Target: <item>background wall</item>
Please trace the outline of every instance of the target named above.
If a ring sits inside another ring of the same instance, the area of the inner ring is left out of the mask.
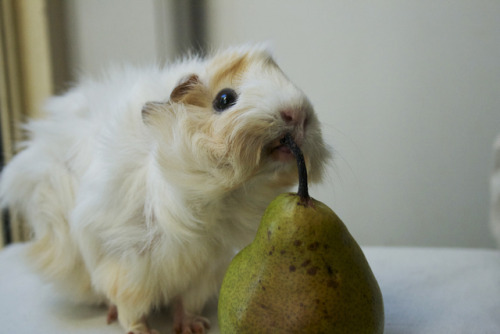
[[[81,73],[88,74],[97,74],[110,63],[117,62],[130,62],[137,63],[157,60],[162,55],[171,56],[167,47],[163,47],[160,31],[167,30],[161,24],[167,14],[159,5],[160,1],[114,0],[66,0],[65,10],[67,15],[66,22],[69,63],[71,73],[74,78]],[[163,16],[163,20],[159,19]]]
[[[312,189],[313,196],[327,203],[342,217],[355,237],[364,245],[399,245],[493,247],[494,243],[489,228],[489,177],[493,166],[492,145],[500,126],[500,2],[479,0],[434,1],[430,0],[401,1],[324,1],[260,0],[248,1],[214,0],[207,3],[208,45],[212,47],[249,42],[270,41],[281,68],[310,96],[324,125],[325,138],[336,151],[336,158],[325,183]],[[141,62],[172,57],[172,39],[168,30],[172,1],[94,0],[70,0],[67,7],[71,68],[93,73],[109,61],[126,61]]]

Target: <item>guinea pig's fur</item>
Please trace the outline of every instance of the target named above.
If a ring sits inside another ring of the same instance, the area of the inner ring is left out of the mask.
[[[143,68],[125,67],[115,68],[98,80],[85,79],[64,95],[51,98],[45,106],[46,117],[26,124],[29,137],[22,150],[6,167],[1,175],[0,192],[2,204],[22,213],[34,231],[30,254],[40,272],[77,301],[116,305],[119,323],[130,333],[151,333],[144,318],[152,309],[172,303],[177,308],[176,331],[203,332],[208,325],[199,315],[205,303],[217,293],[224,273],[234,253],[252,240],[266,206],[280,193],[287,191],[297,182],[296,162],[291,153],[280,145],[279,140],[289,131],[304,152],[311,182],[320,181],[325,163],[331,156],[322,138],[319,122],[307,97],[283,73],[265,48],[258,46],[241,46],[220,51],[207,58],[192,56],[165,68],[153,67]],[[223,88],[231,88],[237,93],[237,101],[224,110],[214,109],[213,101]]]

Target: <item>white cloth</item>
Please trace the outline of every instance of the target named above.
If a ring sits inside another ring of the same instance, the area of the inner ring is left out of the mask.
[[[417,248],[367,247],[364,251],[381,288],[384,299],[386,320],[385,334],[440,334],[453,333],[496,334],[500,333],[500,250]],[[63,334],[70,333],[123,334],[124,332],[117,323],[106,325],[106,309],[74,305],[55,295],[53,287],[42,282],[30,269],[23,257],[25,245],[13,245],[0,252],[0,333],[16,333],[23,334],[40,333]],[[153,317],[151,324],[163,333],[171,333],[171,317],[167,311]],[[216,304],[214,303],[207,308],[205,315],[209,315],[213,325],[210,334],[219,333],[216,321]]]
[[[500,334],[500,251],[495,250],[429,248],[367,248],[365,253],[381,288],[385,304],[386,334],[495,334]]]

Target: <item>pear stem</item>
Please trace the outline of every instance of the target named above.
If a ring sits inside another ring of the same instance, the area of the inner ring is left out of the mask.
[[[296,159],[297,163],[298,171],[299,184],[297,193],[303,203],[308,203],[310,199],[308,189],[307,170],[303,154],[301,150],[295,142],[291,134],[287,133],[280,141],[280,143],[287,146],[294,155]]]

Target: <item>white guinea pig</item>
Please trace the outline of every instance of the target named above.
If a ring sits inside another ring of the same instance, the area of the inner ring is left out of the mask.
[[[244,46],[218,52],[207,58],[191,57],[165,68],[116,68],[100,80],[85,80],[62,96],[51,98],[46,105],[46,117],[26,124],[30,137],[23,150],[6,166],[1,176],[0,193],[2,204],[22,213],[35,232],[29,253],[42,274],[78,301],[110,304],[109,321],[117,318],[128,333],[152,333],[146,322],[146,315],[155,308],[171,304],[174,309],[174,330],[183,333],[205,333],[209,322],[200,315],[205,303],[217,294],[224,273],[235,251],[249,243],[254,236],[265,208],[275,196],[290,189],[297,181],[296,161],[290,151],[280,144],[280,139],[289,131],[304,153],[311,182],[319,181],[330,154],[322,138],[319,122],[307,97],[283,73],[265,48]]]

